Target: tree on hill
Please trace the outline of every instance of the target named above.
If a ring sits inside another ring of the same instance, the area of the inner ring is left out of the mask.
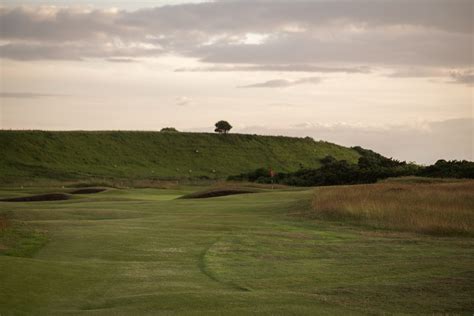
[[[215,132],[220,133],[222,133],[227,134],[232,128],[232,126],[227,121],[221,120],[222,121],[218,121],[215,125]]]
[[[175,132],[179,132],[176,128],[172,127],[164,127],[166,128],[162,128],[160,132],[166,132],[170,133],[171,131],[171,133]]]

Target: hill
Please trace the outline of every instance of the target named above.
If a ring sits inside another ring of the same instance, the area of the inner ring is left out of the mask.
[[[263,167],[271,167],[278,172],[286,172],[298,170],[302,167],[309,168],[317,168],[321,165],[319,160],[327,155],[331,155],[340,160],[357,161],[359,154],[354,150],[326,142],[317,142],[310,138],[296,138],[276,136],[264,136],[237,134],[221,135],[205,133],[175,133],[116,131],[74,131],[60,132],[38,131],[0,131],[0,182],[8,182],[34,178],[66,180],[80,179],[92,177],[140,179],[224,178],[229,175],[237,174]]]

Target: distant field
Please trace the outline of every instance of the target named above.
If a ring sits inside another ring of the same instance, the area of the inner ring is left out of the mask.
[[[394,180],[377,184],[334,187],[321,187],[316,190],[312,202],[312,210],[306,216],[317,218],[363,224],[378,228],[386,228],[405,231],[444,235],[456,234],[461,235],[474,235],[474,181],[441,181],[410,178]]]
[[[466,208],[473,199],[466,194],[472,183],[444,187],[374,186],[306,189],[259,186],[252,187],[257,193],[198,199],[177,199],[195,192],[210,192],[224,187],[175,187],[168,189],[112,189],[94,194],[75,195],[64,201],[28,202],[0,202],[0,314],[45,314],[103,315],[170,314],[241,315],[245,314],[276,315],[441,314],[470,314],[474,309],[474,240],[470,234],[451,233],[448,237],[397,231],[383,222],[375,229],[363,220],[349,221],[345,212],[331,218],[337,221],[290,216],[302,212],[313,213],[311,202],[315,194],[324,199],[326,205],[342,206],[335,201],[330,203],[330,196],[353,204],[355,215],[363,209],[371,211],[379,209],[365,206],[384,202],[385,214],[392,212],[406,217],[412,204],[412,214],[441,202],[433,214],[438,222],[443,208],[447,214],[457,214],[458,207]],[[0,188],[0,198],[15,197],[54,193],[70,194],[75,188]],[[359,206],[349,192],[353,188],[363,202]],[[464,211],[465,220],[473,219],[471,213]],[[460,223],[456,220],[449,224],[458,229]],[[394,220],[388,214],[383,220]],[[410,202],[405,208],[401,208],[404,202]],[[380,194],[385,201],[376,198]]]
[[[231,175],[254,170],[258,168],[272,168],[279,172],[295,171],[302,167],[316,168],[320,166],[320,159],[328,155],[355,163],[360,155],[354,150],[326,142],[317,142],[310,138],[299,138],[234,134],[222,135],[203,133],[175,133],[108,131],[100,132],[54,132],[32,131],[0,131],[0,183],[37,183],[41,179],[46,179],[50,182],[93,178],[97,181],[108,182],[124,179],[124,182],[137,181],[146,181],[152,179],[221,179]]]

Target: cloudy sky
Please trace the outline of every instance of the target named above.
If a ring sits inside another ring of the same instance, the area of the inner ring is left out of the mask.
[[[474,118],[473,99],[474,77],[473,53],[474,37],[474,0],[324,0],[302,1],[293,0],[211,1],[170,0],[114,1],[105,0],[75,1],[29,1],[3,0],[0,11],[0,129],[95,130],[102,129],[157,130],[169,125],[185,131],[212,131],[214,121],[225,119],[231,122],[235,132],[300,136],[309,136],[350,146],[361,145],[395,158],[422,163],[431,163],[439,158],[473,160]]]

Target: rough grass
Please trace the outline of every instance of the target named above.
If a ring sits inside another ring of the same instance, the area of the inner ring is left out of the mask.
[[[306,214],[311,217],[341,221],[355,222],[381,228],[385,228],[420,233],[425,233],[439,235],[450,235],[454,234],[469,235],[474,235],[474,181],[462,181],[464,182],[419,184],[397,183],[383,183],[367,185],[336,187],[323,187],[316,189],[312,202],[312,211]]]
[[[416,176],[408,176],[404,177],[390,178],[379,181],[381,183],[385,183],[406,184],[424,184],[441,183],[445,183],[462,182],[466,180],[462,179],[442,178],[440,178],[420,177]]]
[[[329,155],[355,163],[360,155],[354,150],[326,142],[317,142],[309,138],[298,138],[234,134],[222,135],[203,133],[116,132],[110,131],[86,132],[0,131],[0,183],[36,182],[42,179],[61,180],[100,178],[135,180],[146,179],[221,179],[231,175],[254,170],[263,167],[270,167],[279,172],[295,171],[301,167],[316,168],[320,166],[319,159]]]

